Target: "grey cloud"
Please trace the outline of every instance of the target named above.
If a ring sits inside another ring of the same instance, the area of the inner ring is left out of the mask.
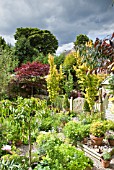
[[[76,36],[79,34],[84,34],[91,35],[92,32],[100,34],[99,30],[102,32],[106,32],[107,24],[111,30],[112,31],[114,20],[113,14],[114,12],[114,7],[111,6],[112,0],[57,0],[18,0],[4,0],[0,0],[0,19],[1,23],[0,30],[0,35],[3,35],[8,36],[13,35],[18,27],[36,27],[42,29],[47,29],[51,31],[57,38],[59,42],[60,45],[69,43],[75,41]]]

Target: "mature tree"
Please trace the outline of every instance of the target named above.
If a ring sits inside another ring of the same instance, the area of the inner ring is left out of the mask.
[[[18,62],[15,57],[14,54],[13,48],[11,51],[11,49],[9,50],[1,50],[0,53],[0,98],[3,99],[1,98],[5,97],[6,92],[7,88],[6,88],[10,80],[10,75],[11,77],[12,72],[16,66],[17,66]]]
[[[85,45],[87,41],[88,43],[89,39],[86,35],[82,34],[81,34],[76,37],[76,41],[74,43],[75,47],[73,48],[77,49],[78,46]]]
[[[21,63],[25,60],[32,61],[30,60],[30,56],[32,58],[35,54],[37,58],[37,54],[40,53],[44,53],[42,54],[47,55],[49,53],[55,53],[55,52],[58,47],[58,42],[56,38],[50,31],[46,30],[41,30],[37,28],[17,28],[16,32],[14,36],[17,41],[15,45],[16,51],[16,55],[20,57],[18,58],[24,59],[20,61]],[[27,60],[27,56],[29,56],[28,58]]]
[[[81,55],[83,60],[83,63],[85,63],[89,66],[87,67],[91,67],[91,72],[101,73],[102,71],[106,73],[108,72],[109,74],[111,71],[112,66],[111,68],[111,66],[114,62],[114,32],[111,36],[107,36],[105,39],[101,40],[97,38],[96,39],[95,43],[94,44],[90,41],[84,46],[80,48],[79,49]]]
[[[29,63],[29,62],[25,64],[20,65],[22,66],[15,69],[15,77],[13,78],[12,79],[10,83],[10,90],[13,92],[10,92],[10,96],[12,96],[14,95],[15,97],[19,95],[24,97],[28,97],[35,94],[39,94],[39,90],[40,91],[44,92],[42,91],[46,90],[46,82],[45,77],[48,73],[49,69],[49,65],[40,63],[39,62],[35,62]]]
[[[56,38],[50,31],[46,30],[40,30],[32,32],[30,36],[29,37],[30,42],[31,46],[32,46],[37,49],[39,50],[37,51],[44,53],[42,54],[46,55],[50,53],[51,54],[55,53],[55,52],[58,47],[58,42]]]
[[[17,41],[15,45],[15,53],[18,58],[19,62],[19,66],[23,63],[25,63],[29,61],[32,62],[35,55],[36,58],[38,54],[38,50],[34,48],[30,45],[30,42],[23,34]]]

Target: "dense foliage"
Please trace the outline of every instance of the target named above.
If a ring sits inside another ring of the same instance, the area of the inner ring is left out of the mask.
[[[88,43],[89,39],[86,35],[82,34],[81,34],[77,36],[76,37],[76,41],[74,43],[75,47],[74,48],[76,49],[81,46],[85,45],[87,41]]]
[[[42,54],[47,55],[49,53],[54,54],[56,50],[58,47],[58,42],[56,38],[50,31],[46,30],[41,30],[37,28],[17,28],[16,32],[14,36],[16,41],[15,48],[15,53],[19,59],[20,63],[20,64],[25,61],[33,61],[33,58],[38,56],[39,53],[44,53]]]
[[[18,79],[27,78],[36,77],[43,76],[47,75],[49,70],[49,65],[40,63],[38,62],[35,62],[31,63],[24,64],[20,67],[15,69],[16,77],[20,78]]]
[[[7,86],[10,80],[11,75],[16,66],[17,66],[18,62],[16,59],[16,57],[15,57],[13,49],[3,49],[5,50],[1,50],[0,53],[0,99],[8,96],[6,94],[7,90]]]
[[[39,92],[41,91],[45,93],[46,93],[46,88],[47,90],[45,76],[48,74],[49,70],[49,66],[48,64],[44,64],[37,62],[31,62],[33,63],[29,63],[23,64],[19,67],[15,69],[15,76],[13,77],[12,78],[9,85],[9,93],[11,97],[14,96],[16,96],[15,97],[19,95],[25,97],[26,97],[33,95],[41,93]]]
[[[66,56],[64,60],[63,67],[64,71],[67,72],[68,70],[72,70],[73,72],[73,65],[76,65],[77,61],[76,60],[76,53],[74,52],[72,52],[67,55]]]
[[[50,67],[49,73],[46,80],[47,82],[47,86],[49,94],[50,100],[52,103],[53,103],[56,98],[59,94],[60,88],[60,83],[63,78],[62,67],[60,67],[60,71],[58,72],[57,68],[56,70],[56,65],[54,63],[54,57],[51,55],[49,55],[49,60],[48,60]]]

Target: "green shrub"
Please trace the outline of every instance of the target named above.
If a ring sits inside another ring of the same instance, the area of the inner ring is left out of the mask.
[[[51,170],[58,170],[58,169],[62,170],[66,169],[67,170],[72,170],[76,169],[77,170],[85,170],[87,166],[88,167],[92,167],[93,165],[93,163],[91,159],[84,155],[84,152],[82,151],[77,150],[75,147],[67,144],[60,144],[62,145],[57,145],[54,147],[53,148],[49,153],[48,151],[47,157],[45,157],[43,161],[47,162],[47,163]]]
[[[108,131],[109,130],[113,130],[114,132],[114,121],[109,120],[105,120],[104,123]]]
[[[81,123],[72,121],[70,121],[64,126],[63,131],[63,132],[67,138],[69,138],[71,143],[74,145],[78,145],[77,144],[78,141],[82,141],[85,137],[89,136],[89,127],[91,126],[87,125],[82,125]]]
[[[38,154],[42,156],[42,155],[46,155],[47,153],[48,152],[53,149],[53,147],[57,146],[55,145],[59,145],[63,142],[62,141],[57,135],[57,133],[47,132],[43,133],[40,133],[36,140],[38,148]]]
[[[67,113],[62,113],[64,112],[56,113],[53,109],[53,112],[51,109],[50,113],[46,114],[45,113],[41,113],[41,118],[39,119],[39,123],[38,127],[40,131],[44,131],[49,132],[47,131],[55,129],[53,130],[58,131],[59,128],[63,127],[65,123],[66,123],[71,119]]]
[[[91,114],[88,112],[84,112],[82,113],[77,115],[80,121],[84,122],[85,124],[89,124],[93,122],[94,121],[96,121],[101,120],[99,121],[103,120],[103,117],[104,113],[100,112],[92,112]]]

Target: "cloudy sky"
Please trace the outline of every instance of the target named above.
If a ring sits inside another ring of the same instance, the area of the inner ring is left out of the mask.
[[[76,36],[80,34],[85,34],[94,41],[96,37],[101,38],[105,38],[106,35],[111,35],[114,31],[114,6],[112,6],[112,0],[0,0],[0,34],[8,43],[14,44],[15,42],[13,36],[16,31],[16,28],[23,27],[36,27],[40,29],[46,29],[50,31],[55,35],[58,40],[59,44],[59,49],[58,47],[57,54],[65,50],[72,48],[73,43],[76,39]]]

